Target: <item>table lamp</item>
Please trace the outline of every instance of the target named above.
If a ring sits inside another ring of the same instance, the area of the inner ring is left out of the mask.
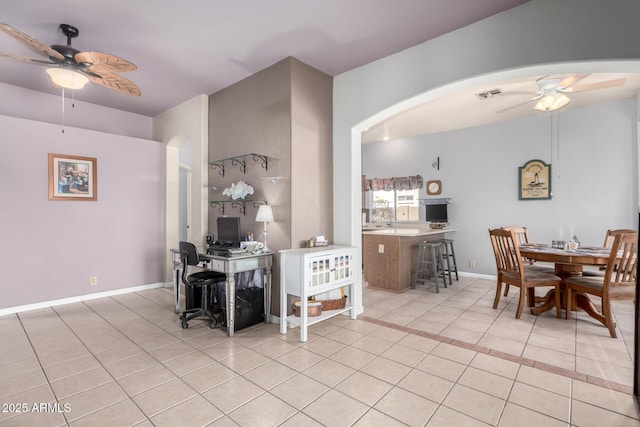
[[[256,222],[263,222],[264,224],[263,239],[264,237],[264,246],[263,251],[266,252],[270,251],[267,244],[267,222],[274,222],[274,219],[272,209],[270,205],[260,205],[256,217]]]

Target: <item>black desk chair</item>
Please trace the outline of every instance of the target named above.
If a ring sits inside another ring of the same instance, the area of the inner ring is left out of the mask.
[[[183,266],[182,271],[182,280],[186,288],[191,287],[201,287],[201,307],[197,308],[187,309],[183,312],[180,318],[183,330],[189,327],[188,322],[193,319],[198,317],[205,316],[209,318],[211,328],[215,327],[217,323],[216,314],[220,313],[221,309],[218,305],[212,312],[211,307],[211,286],[217,283],[224,283],[226,279],[225,274],[211,271],[202,271],[188,275],[188,266],[197,266],[200,262],[199,256],[195,245],[189,242],[180,241],[179,246]]]

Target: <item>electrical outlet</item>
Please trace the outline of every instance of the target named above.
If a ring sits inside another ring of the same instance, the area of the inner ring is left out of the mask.
[[[90,287],[91,286],[96,286],[98,284],[98,280],[97,276],[91,276],[89,280]]]
[[[384,244],[379,244],[378,247],[378,253],[384,253]]]
[[[476,265],[475,260],[470,260],[469,263],[469,268],[471,269],[475,269],[476,267]]]

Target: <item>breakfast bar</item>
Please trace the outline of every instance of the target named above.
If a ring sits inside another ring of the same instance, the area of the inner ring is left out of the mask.
[[[373,230],[363,230],[363,249],[364,279],[369,287],[394,292],[403,292],[410,288],[412,279],[412,274],[415,268],[417,251],[416,244],[426,241],[435,241],[445,238],[445,233],[451,233],[456,229],[446,227],[441,229],[401,228],[380,228]]]

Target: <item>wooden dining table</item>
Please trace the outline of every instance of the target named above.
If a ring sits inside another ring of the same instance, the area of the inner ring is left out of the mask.
[[[604,266],[608,263],[611,249],[602,247],[582,247],[575,250],[558,249],[546,244],[529,243],[518,246],[522,257],[538,261],[555,263],[555,274],[564,279],[571,276],[582,276],[584,266]],[[574,310],[581,309],[594,318],[600,321],[602,317],[586,294],[580,293],[571,293],[575,299],[571,305]],[[551,289],[544,297],[541,304],[530,309],[532,314],[540,314],[555,308],[555,289]],[[564,286],[561,281],[560,290],[562,308],[566,309],[566,304],[564,298]]]

